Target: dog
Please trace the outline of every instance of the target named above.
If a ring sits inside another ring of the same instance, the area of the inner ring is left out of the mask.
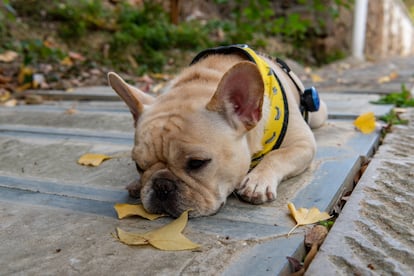
[[[235,191],[243,200],[255,205],[276,200],[278,184],[285,179],[302,173],[312,163],[316,150],[316,143],[311,128],[321,127],[327,119],[327,108],[325,102],[319,101],[315,89],[305,91],[302,83],[283,61],[258,54],[246,45],[231,45],[206,50],[197,55],[191,64],[173,79],[166,93],[153,97],[128,84],[114,72],[107,73],[109,84],[125,102],[133,116],[135,131],[135,138],[132,153],[140,177],[127,187],[131,195],[139,196],[144,207],[149,213],[166,213],[177,218],[184,210],[190,210],[190,217],[214,215],[224,205],[228,196]]]

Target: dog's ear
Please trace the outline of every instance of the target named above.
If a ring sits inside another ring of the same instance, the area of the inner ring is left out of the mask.
[[[245,61],[236,64],[226,72],[220,81],[215,93],[206,107],[208,110],[218,112],[224,115],[228,122],[237,130],[249,130],[256,126],[262,116],[262,108],[264,93],[264,85],[262,77],[256,65],[251,62]]]
[[[135,124],[138,119],[144,108],[144,105],[150,105],[154,100],[154,98],[148,95],[142,91],[126,83],[120,76],[113,72],[108,72],[108,81],[111,87],[112,87],[128,106],[133,116]]]

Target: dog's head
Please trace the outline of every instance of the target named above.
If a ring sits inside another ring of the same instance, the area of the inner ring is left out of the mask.
[[[249,169],[251,156],[246,133],[256,125],[261,118],[264,85],[256,66],[249,62],[242,62],[232,66],[224,75],[203,79],[203,70],[195,72],[186,72],[183,77],[179,77],[167,93],[154,98],[127,84],[115,73],[108,73],[109,83],[125,102],[133,115],[135,127],[135,142],[132,152],[132,157],[140,174],[140,195],[144,208],[151,213],[167,213],[176,217],[186,210],[191,209],[190,216],[194,217],[215,214],[225,202],[228,195],[238,186]]]

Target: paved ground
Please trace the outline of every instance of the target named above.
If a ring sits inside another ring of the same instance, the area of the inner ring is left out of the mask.
[[[128,153],[132,144],[132,121],[126,107],[114,97],[109,88],[82,89],[71,93],[55,91],[48,94],[61,100],[33,106],[0,107],[0,275],[114,275],[194,275],[264,275],[287,274],[289,269],[285,256],[303,256],[303,228],[287,238],[285,234],[295,224],[288,214],[287,202],[292,201],[296,206],[309,207],[313,206],[329,211],[350,187],[363,159],[372,156],[377,149],[380,136],[378,132],[366,136],[354,130],[352,120],[362,112],[373,111],[379,116],[389,111],[392,106],[378,106],[368,103],[381,93],[399,90],[401,83],[413,84],[414,57],[369,64],[342,63],[314,72],[326,79],[319,84],[330,109],[330,121],[315,133],[319,147],[316,160],[307,172],[280,185],[277,202],[260,206],[250,205],[230,197],[227,205],[215,216],[190,220],[185,232],[188,237],[203,246],[197,251],[165,252],[148,247],[129,247],[116,241],[111,235],[118,226],[126,230],[147,231],[171,221],[168,217],[152,222],[136,218],[119,221],[115,218],[113,203],[130,201],[123,187],[136,177],[134,164],[126,157],[107,161],[97,168],[79,166],[76,161],[82,153],[93,152],[109,154]],[[357,188],[310,269],[309,275],[329,274],[332,270],[345,275],[350,271],[362,274],[407,274],[413,268],[412,215],[412,145],[413,125],[394,132],[381,147]],[[391,81],[380,84],[377,80],[396,71]],[[387,224],[379,224],[378,213],[385,214]],[[362,208],[361,202],[370,208]]]
[[[323,275],[329,270],[330,274],[341,275],[407,275],[414,272],[414,208],[413,204],[414,192],[414,109],[411,109],[405,117],[411,121],[410,125],[395,128],[394,132],[386,137],[383,144],[375,155],[349,200],[321,248],[316,258],[308,270],[308,275]]]

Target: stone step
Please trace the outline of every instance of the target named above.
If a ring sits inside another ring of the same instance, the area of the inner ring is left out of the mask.
[[[376,150],[380,134],[375,132],[366,136],[354,130],[351,118],[357,116],[361,110],[369,110],[371,97],[364,98],[358,108],[346,107],[350,100],[343,100],[347,95],[336,96],[330,101],[344,101],[337,115],[322,128],[315,131],[318,147],[317,157],[310,168],[303,174],[283,182],[278,189],[278,199],[274,202],[258,206],[247,204],[230,195],[226,205],[215,216],[191,219],[184,233],[203,247],[195,252],[165,252],[146,247],[141,248],[129,247],[116,241],[110,234],[118,226],[127,230],[144,232],[169,222],[171,218],[163,218],[152,222],[136,218],[118,221],[113,210],[113,205],[118,202],[132,202],[123,187],[136,178],[135,166],[128,156],[133,142],[132,118],[122,102],[76,102],[76,112],[69,114],[64,111],[74,106],[75,102],[68,101],[36,106],[18,106],[14,108],[0,108],[0,216],[1,224],[0,239],[8,241],[0,245],[0,266],[5,274],[19,273],[40,274],[45,271],[55,274],[64,271],[68,273],[102,273],[133,274],[138,271],[141,275],[160,274],[198,274],[213,275],[219,273],[234,275],[249,271],[262,275],[272,275],[287,272],[288,268],[286,256],[300,256],[303,252],[303,230],[299,229],[287,239],[286,233],[295,225],[287,210],[287,203],[292,202],[298,207],[317,207],[321,210],[331,210],[343,193],[351,188],[354,174],[359,170],[362,156],[370,156]],[[105,161],[101,166],[92,168],[78,165],[76,161],[83,153],[94,152],[112,155],[124,154],[126,156]],[[377,114],[387,112],[390,107],[374,109]]]
[[[363,275],[412,275],[414,266],[413,219],[414,208],[412,203],[414,195],[414,146],[413,142],[414,120],[414,109],[410,108],[405,116],[411,123],[407,126],[394,127],[393,132],[385,137],[382,145],[365,172],[326,239],[308,270],[307,275],[324,275],[328,270],[331,274],[344,275],[356,274]]]

